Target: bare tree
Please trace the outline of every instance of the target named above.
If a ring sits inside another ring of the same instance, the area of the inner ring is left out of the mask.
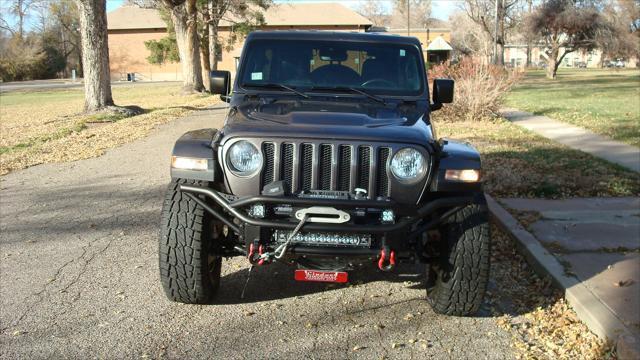
[[[516,6],[520,0],[465,0],[464,8],[469,18],[476,22],[497,46],[497,51],[494,55],[496,64],[500,65],[504,65],[504,46],[506,42],[506,33],[516,25],[518,20],[516,17]]]
[[[361,2],[357,9],[358,13],[368,19],[372,22],[374,26],[384,27],[389,26],[390,16],[386,12],[381,2],[377,1],[364,1],[366,2]]]
[[[531,33],[539,35],[546,44],[546,53],[548,57],[547,77],[555,79],[557,75],[557,69],[567,54],[579,50],[589,51],[596,47],[598,35],[603,32],[611,30],[596,7],[587,3],[578,3],[573,0],[548,0],[535,10],[527,20],[528,28]]]
[[[80,26],[82,37],[82,50],[85,96],[85,103],[84,107],[85,111],[90,112],[99,111],[114,105],[112,97],[110,82],[109,56],[107,34],[106,0],[76,0],[79,12]]]
[[[482,57],[489,61],[492,51],[492,37],[483,30],[481,26],[468,17],[464,11],[459,11],[451,14],[449,22],[456,25],[452,27],[451,38],[451,44],[456,53],[464,55],[472,55]]]
[[[196,0],[163,0],[163,4],[170,14],[175,31],[178,50],[181,62],[183,81],[183,92],[187,93],[194,92],[200,92],[204,90],[202,78],[202,69],[200,61],[200,38],[197,29],[197,13]]]
[[[0,8],[1,12],[6,14],[15,19],[15,25],[11,26],[5,16],[5,14],[0,15],[0,29],[4,29],[20,39],[23,39],[28,18],[33,10],[43,1],[41,0],[8,0],[8,6]]]
[[[233,46],[233,43],[237,40],[238,36],[242,36],[251,29],[264,24],[264,20],[263,11],[269,8],[272,4],[272,0],[207,0],[207,10],[204,16],[207,25],[208,45],[208,64],[211,70],[216,70],[218,63],[218,55],[221,51],[222,44],[219,37],[219,27],[222,20],[227,22],[233,24],[233,29],[227,41],[226,47],[229,51]]]
[[[606,4],[601,13],[609,24],[608,31],[600,31],[596,39],[598,48],[602,50],[600,66],[603,66],[605,58],[611,59],[620,58],[640,57],[640,0],[618,0],[617,2]]]
[[[79,75],[82,68],[82,50],[80,28],[77,4],[72,0],[59,0],[57,1],[51,1],[48,5],[48,12],[50,19],[53,23],[52,30],[56,32],[57,36],[49,38],[47,41],[54,42],[65,59],[67,65],[65,69],[65,76],[67,76],[72,66],[79,65]]]
[[[396,28],[408,28],[410,32],[410,28],[424,28],[428,26],[428,22],[431,15],[431,0],[393,0],[393,6],[390,26]]]

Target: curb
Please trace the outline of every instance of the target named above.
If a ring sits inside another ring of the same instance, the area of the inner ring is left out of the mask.
[[[575,277],[566,276],[563,267],[554,255],[545,249],[542,245],[532,234],[525,230],[513,216],[489,195],[485,194],[489,210],[498,227],[507,233],[515,242],[517,248],[527,261],[539,275],[550,277],[554,285],[564,291],[564,297],[576,313],[580,320],[584,322],[590,330],[600,338],[616,342],[617,355],[619,359],[640,359],[640,343],[610,309],[583,284]]]

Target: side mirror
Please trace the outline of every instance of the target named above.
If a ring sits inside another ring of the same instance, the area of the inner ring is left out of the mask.
[[[431,106],[431,110],[436,110],[441,108],[442,104],[449,103],[453,103],[454,89],[454,80],[448,79],[435,79],[433,82],[433,86],[432,95],[433,103]]]
[[[213,94],[219,94],[223,100],[230,94],[230,88],[231,76],[229,71],[211,71],[210,76],[210,92]]]

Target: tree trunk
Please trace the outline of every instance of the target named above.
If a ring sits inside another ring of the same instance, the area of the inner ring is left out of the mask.
[[[199,45],[199,38],[197,30],[196,11],[196,7],[195,0],[188,0],[180,5],[174,6],[170,8],[171,17],[175,30],[178,49],[182,69],[183,81],[183,92],[200,92],[204,89],[203,85],[201,69]]]
[[[498,3],[498,32],[496,35],[497,51],[496,60],[496,64],[500,66],[504,66],[504,56],[505,34],[505,20],[506,12],[504,6],[504,0],[495,0],[499,2]]]
[[[532,35],[527,33],[526,37],[527,41],[526,58],[526,67],[529,68],[532,66]],[[531,15],[532,11],[532,0],[527,0],[528,6],[528,15]]]
[[[211,70],[218,70],[218,57],[216,56],[218,51],[217,47],[218,45],[218,34],[217,25],[214,26],[212,25],[209,30],[210,31],[209,36],[210,41],[209,44],[209,52],[210,66]]]
[[[559,52],[559,48],[557,46],[553,46],[549,55],[547,63],[547,78],[551,79],[555,79],[557,74],[557,70],[559,65],[559,62],[557,62]]]
[[[208,55],[209,53],[208,61],[210,70],[217,70],[217,59],[216,55],[217,37],[217,29],[218,25],[217,16],[217,10],[214,6],[214,0],[209,0],[209,13],[208,34]]]
[[[497,59],[496,64],[500,66],[504,66],[504,43],[501,41],[499,41],[497,45]]]
[[[106,0],[76,0],[79,10],[81,39],[82,47],[82,61],[85,92],[85,101],[84,108],[86,112],[91,112],[100,110],[113,105],[110,83],[109,55],[107,37]]]
[[[201,66],[202,70],[203,84],[206,90],[210,91],[210,72],[211,70],[209,65],[210,65],[208,60],[209,58],[209,52],[208,47],[205,47],[201,46],[200,49],[200,54]]]

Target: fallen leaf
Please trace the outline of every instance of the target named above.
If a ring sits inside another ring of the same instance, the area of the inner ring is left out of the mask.
[[[614,286],[619,287],[624,287],[629,286],[635,282],[631,279],[627,279],[629,280],[625,280],[619,281],[614,283]]]

